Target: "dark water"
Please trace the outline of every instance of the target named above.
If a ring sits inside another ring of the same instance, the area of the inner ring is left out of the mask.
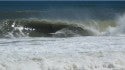
[[[100,31],[103,31],[110,26],[114,26],[113,27],[117,26],[114,21],[115,20],[117,16],[123,15],[125,11],[125,1],[0,1],[0,37],[6,37],[6,35],[17,37],[20,36],[29,36],[34,37],[41,36],[54,37],[52,36],[67,37],[79,35],[82,36],[98,35],[99,30]],[[90,25],[91,22],[93,24],[90,26],[86,26],[85,24],[89,24]],[[82,25],[80,24],[77,23],[82,23]]]
[[[124,10],[125,6],[125,1],[0,1],[0,17],[1,19],[5,19],[10,18],[8,19],[17,18],[29,18],[33,17],[38,18],[42,18],[59,19],[71,19],[75,20],[86,19],[92,18],[93,19],[112,19],[118,14],[124,13],[125,9]]]

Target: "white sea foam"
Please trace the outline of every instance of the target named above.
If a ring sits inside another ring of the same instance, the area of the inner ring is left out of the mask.
[[[116,20],[115,19],[116,25],[116,27],[113,27],[109,26],[106,31],[102,33],[102,35],[106,35],[115,36],[125,36],[125,14],[121,15],[123,16],[118,16]]]
[[[125,47],[124,40],[125,42],[125,37],[121,37],[115,36],[116,37],[106,36],[95,37],[93,36],[88,36],[86,37],[80,37],[62,38],[39,38],[31,38],[5,39],[1,39],[0,44],[1,49],[0,50],[0,70],[124,70],[125,68],[125,51],[124,53],[125,48],[124,45]]]

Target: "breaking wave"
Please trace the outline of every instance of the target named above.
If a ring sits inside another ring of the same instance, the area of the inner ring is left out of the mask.
[[[125,31],[124,29],[125,25],[124,23],[125,17],[125,15],[118,17],[118,19],[116,20],[105,20],[101,21],[97,20],[79,21],[81,22],[75,21],[69,21],[55,20],[39,19],[31,18],[33,19],[11,19],[1,20],[0,23],[0,36],[1,38],[5,37],[9,38],[16,37],[66,37],[83,36],[105,36],[110,35],[114,36],[119,35],[124,35]]]
[[[0,34],[1,37],[23,37],[27,36],[32,37],[65,37],[80,36],[90,36],[97,35],[97,33],[93,30],[87,27],[82,24],[77,24],[76,22],[76,24],[63,21],[56,21],[46,20],[30,19],[21,19],[13,20],[7,19],[9,20],[5,20],[1,21]]]
[[[103,31],[103,35],[114,36],[125,36],[125,14],[121,15],[123,16],[118,16],[115,21],[116,26],[114,27],[108,26],[108,27],[104,33]]]

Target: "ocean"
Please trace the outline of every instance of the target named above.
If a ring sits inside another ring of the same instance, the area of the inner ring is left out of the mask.
[[[0,70],[125,70],[125,35],[125,1],[0,1]]]

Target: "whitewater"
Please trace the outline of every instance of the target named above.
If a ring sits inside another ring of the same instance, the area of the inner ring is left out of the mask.
[[[125,69],[124,64],[125,66],[125,60],[124,62],[125,56],[125,51],[124,53],[125,48],[124,45],[125,37],[115,36],[102,36],[96,37],[92,36],[88,36],[86,37],[80,37],[62,38],[36,38],[27,38],[5,39],[1,39],[0,44],[1,49],[0,50],[0,70],[123,70]]]

